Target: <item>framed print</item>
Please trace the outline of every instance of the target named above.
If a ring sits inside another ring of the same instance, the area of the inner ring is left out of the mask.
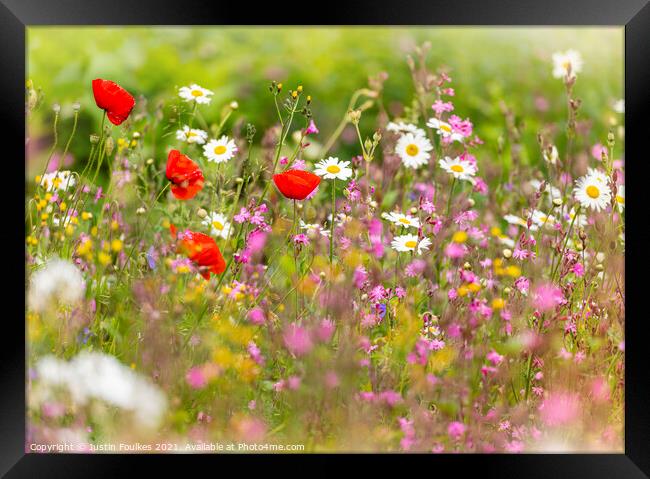
[[[325,9],[317,23],[292,11],[274,20],[249,5],[209,5],[198,2],[17,2],[2,0],[4,142],[18,150],[7,158],[6,212],[18,221],[16,198],[24,198],[22,235],[8,235],[7,253],[25,273],[22,289],[6,297],[20,311],[6,317],[7,339],[3,352],[2,471],[7,477],[135,474],[135,467],[159,461],[283,461],[312,460],[327,467],[332,457],[362,455],[373,462],[416,460],[437,471],[476,466],[483,475],[547,477],[647,477],[650,470],[648,388],[645,360],[643,201],[650,11],[642,0],[596,6],[591,1],[551,6],[521,2],[387,7],[364,5]]]

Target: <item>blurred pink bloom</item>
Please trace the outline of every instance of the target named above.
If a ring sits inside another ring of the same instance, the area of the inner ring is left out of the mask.
[[[457,440],[461,438],[465,432],[465,426],[463,423],[456,421],[449,423],[447,431],[451,439]]]
[[[288,350],[297,356],[301,356],[306,354],[312,349],[313,345],[312,341],[306,329],[296,324],[292,324],[287,327],[283,336],[284,343]]]
[[[186,376],[186,380],[189,385],[194,389],[200,389],[204,388],[207,384],[207,380],[200,367],[193,367],[187,372]]]
[[[265,323],[265,316],[263,310],[260,308],[254,308],[249,312],[247,316],[249,321],[253,324],[257,325],[261,325]]]
[[[549,426],[560,426],[569,424],[576,420],[580,413],[581,407],[578,395],[565,392],[557,392],[551,394],[548,398],[543,401],[539,408],[542,421]]]
[[[551,310],[564,301],[564,297],[561,289],[554,285],[549,283],[543,283],[536,287],[533,298],[533,305],[541,312]]]
[[[320,323],[316,329],[315,334],[318,340],[322,342],[329,342],[332,337],[335,330],[334,322],[328,319],[323,319]]]

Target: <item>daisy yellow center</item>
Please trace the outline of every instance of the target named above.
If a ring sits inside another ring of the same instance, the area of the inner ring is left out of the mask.
[[[224,229],[224,225],[221,222],[217,221],[213,221],[212,224],[214,228],[220,231]]]
[[[404,224],[409,225],[412,223],[407,219],[405,218],[400,218],[398,221]]]
[[[625,200],[623,199],[625,198],[619,195],[616,196],[616,201],[621,204],[623,204]]]
[[[203,92],[200,90],[194,89],[196,90],[192,90],[191,93],[192,96],[197,97],[203,96]]]
[[[405,246],[409,248],[415,248],[417,246],[417,242],[412,240],[405,242]]]
[[[448,133],[451,133],[452,129],[449,125],[443,124],[441,124],[439,128],[444,131]]]
[[[327,173],[336,174],[340,172],[341,170],[341,168],[339,166],[335,165],[331,165],[326,168]]]
[[[564,61],[562,65],[565,70],[568,70],[570,68],[571,64],[572,63],[568,60],[566,61]]]
[[[589,185],[586,189],[587,194],[590,198],[594,199],[598,198],[600,193],[598,188],[597,187],[593,185]]]
[[[214,148],[214,153],[218,155],[221,155],[225,153],[226,151],[226,147],[223,145],[219,145]]]
[[[414,144],[409,144],[406,148],[406,153],[410,156],[415,156],[418,154],[419,150],[418,146]]]
[[[187,137],[190,138],[195,135],[196,135],[196,133],[192,131],[188,131],[187,133]]]
[[[450,169],[455,172],[461,173],[464,172],[464,168],[460,165],[457,164],[450,166]]]

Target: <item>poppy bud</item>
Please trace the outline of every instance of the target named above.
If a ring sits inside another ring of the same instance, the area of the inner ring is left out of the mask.
[[[417,208],[415,207],[411,207],[410,210],[410,214],[414,215],[417,214]]]
[[[136,214],[141,215],[143,215],[146,211],[147,210],[143,207],[139,207],[136,211]]]
[[[560,198],[554,198],[553,201],[553,205],[556,207],[560,207],[562,204],[562,199]]]
[[[72,104],[72,108],[74,112],[78,112],[79,111],[81,106],[79,102],[75,102]]]
[[[99,141],[99,136],[95,134],[91,134],[90,137],[90,143],[93,144],[97,144]]]
[[[59,113],[61,108],[59,104],[58,103],[54,103],[52,106],[52,110],[57,114]]]
[[[141,135],[138,131],[134,132],[132,136],[133,136],[134,139],[138,139],[142,136]]]
[[[503,248],[502,254],[504,257],[504,258],[508,259],[512,257],[512,250],[505,248],[504,250]]]
[[[233,110],[237,110],[239,107],[239,105],[237,101],[231,101],[229,105],[229,107]]]
[[[470,208],[475,206],[475,200],[472,198],[468,198],[468,200],[467,201]]]
[[[149,165],[153,165],[154,161],[154,159],[152,158],[150,158],[146,160],[146,164]]]
[[[505,287],[503,291],[505,293],[503,294],[509,295],[511,292],[512,291],[510,287]]]
[[[201,208],[197,210],[197,216],[202,219],[206,217],[207,216],[207,212],[205,209]]]

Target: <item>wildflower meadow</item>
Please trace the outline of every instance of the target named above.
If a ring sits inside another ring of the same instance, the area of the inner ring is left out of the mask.
[[[424,452],[433,453],[622,452],[624,427],[625,169],[621,29],[452,29],[58,28],[29,28],[26,100],[25,241],[27,355],[27,441],[40,451],[111,452]]]

